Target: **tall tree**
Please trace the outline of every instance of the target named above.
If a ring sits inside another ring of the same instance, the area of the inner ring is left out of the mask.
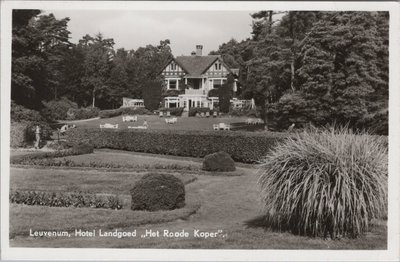
[[[387,67],[380,67],[384,63],[380,57],[386,41],[381,32],[380,23],[380,14],[371,12],[326,12],[310,33],[301,48],[301,62],[298,71],[300,79],[299,94],[307,105],[304,114],[309,122],[322,125],[333,122],[344,124],[349,124],[353,127],[363,126],[365,116],[371,113],[369,105],[372,101],[377,99],[376,94],[383,90],[387,90],[386,71]],[[387,100],[384,94],[380,99]]]
[[[112,63],[112,67],[110,72],[110,76],[108,81],[108,85],[110,89],[109,96],[110,94],[110,102],[113,108],[118,107],[122,105],[122,98],[128,96],[129,98],[128,81],[127,66],[128,52],[122,48],[117,50],[113,58]]]
[[[85,89],[87,93],[86,94],[91,97],[91,104],[94,108],[96,104],[96,97],[100,99],[104,99],[107,97],[109,89],[107,82],[110,73],[113,49],[114,42],[113,39],[105,39],[100,33],[94,36],[96,37],[91,37],[87,35],[82,38],[79,43],[85,50],[84,67],[84,74],[82,80],[82,85]]]
[[[13,10],[13,22],[12,59],[12,81],[11,85],[12,89],[11,96],[16,102],[25,106],[36,109],[41,107],[41,100],[48,100],[54,98],[57,94],[60,84],[60,80],[63,76],[63,62],[64,54],[70,45],[68,40],[69,36],[69,32],[67,29],[68,18],[57,20],[52,14],[39,16],[40,10]]]
[[[220,86],[218,91],[219,99],[219,110],[224,113],[228,113],[230,108],[230,100],[232,97],[233,90],[234,78],[230,73],[227,78],[227,82]]]

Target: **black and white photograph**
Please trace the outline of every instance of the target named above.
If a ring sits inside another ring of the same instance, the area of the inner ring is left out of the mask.
[[[2,259],[88,259],[237,261],[242,260],[325,260],[342,259],[358,261],[377,260],[394,261],[399,259],[399,164],[394,160],[398,151],[399,83],[398,51],[399,43],[399,5],[394,2],[379,4],[371,2],[350,3],[264,2],[212,2],[91,2],[4,1],[2,5],[1,142]]]

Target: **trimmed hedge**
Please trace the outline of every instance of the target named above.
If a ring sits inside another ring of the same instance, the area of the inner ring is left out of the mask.
[[[45,122],[45,119],[41,116],[39,112],[31,109],[25,108],[24,106],[16,104],[15,102],[11,101],[11,121],[14,122]]]
[[[152,115],[153,113],[147,109],[143,107],[136,108],[130,107],[126,107],[128,108],[121,108],[109,110],[101,110],[99,114],[100,118],[109,118],[113,117],[127,114],[132,115]]]
[[[161,210],[171,210],[184,207],[185,203],[185,187],[182,181],[176,177],[170,174],[149,173],[142,177],[134,186],[130,191],[132,199],[131,204],[131,209],[134,210],[156,211]]]
[[[100,169],[98,168],[107,169],[131,169],[140,170],[144,169],[147,170],[152,169],[159,170],[170,170],[193,171],[198,171],[199,167],[192,165],[184,166],[186,165],[172,164],[162,164],[158,163],[150,164],[120,164],[113,162],[94,161],[86,162],[77,162],[70,159],[62,158],[50,158],[34,158],[17,161],[11,164],[19,165],[17,164],[24,165],[46,167],[65,167],[88,168],[93,168]]]
[[[196,116],[197,113],[203,113],[210,112],[210,116],[211,115],[216,111],[219,112],[216,110],[211,110],[210,108],[206,107],[193,107],[189,109],[189,117],[194,116]]]
[[[248,163],[252,163],[256,162],[266,155],[269,150],[274,146],[276,142],[285,138],[286,134],[273,133],[269,132],[255,133],[248,132],[214,131],[193,131],[171,130],[102,130],[93,128],[87,129],[76,128],[78,129],[71,129],[66,132],[66,138],[69,143],[87,143],[92,145],[96,148],[106,148],[149,153],[160,154],[195,157],[202,157],[222,150],[226,152],[236,161]]]
[[[26,134],[27,132],[27,128],[28,124],[26,123],[11,123],[10,130],[10,144],[11,148],[24,147],[28,141],[27,140]]]
[[[71,108],[67,111],[67,120],[73,120],[88,119],[98,117],[100,110],[99,108],[95,107],[89,107],[85,108],[81,108],[77,109]]]
[[[48,192],[33,191],[14,191],[10,192],[9,201],[12,203],[30,205],[34,205],[54,207],[84,207],[99,208],[118,209],[122,209],[122,202],[117,195],[101,195],[82,193],[81,192],[77,193]]]
[[[78,109],[78,107],[77,103],[73,102],[68,99],[64,97],[59,100],[54,100],[47,102],[43,102],[45,108],[41,110],[41,114],[47,119],[51,121],[56,120],[63,120],[67,119],[67,113],[70,108],[74,109]]]
[[[23,155],[21,155],[11,156],[10,161],[11,164],[34,165],[37,161],[37,160],[53,158],[62,157],[73,155],[77,155],[93,153],[93,146],[84,144],[78,144],[80,145],[75,145],[71,148],[70,149],[48,152],[42,152]]]
[[[184,108],[183,107],[179,108],[179,107],[177,108],[161,108],[157,111],[166,112],[171,112],[169,113],[173,116],[182,116],[182,114],[184,110]]]
[[[224,172],[235,171],[236,169],[235,164],[232,158],[225,152],[221,151],[205,156],[205,157],[203,161],[203,165],[202,169],[208,171],[215,171]]]
[[[27,146],[28,144],[32,144],[35,139],[35,129],[36,125],[39,125],[41,129],[41,142],[51,137],[52,130],[48,123],[44,122],[29,122],[25,121],[23,122],[12,122],[10,128],[10,147],[14,148]]]

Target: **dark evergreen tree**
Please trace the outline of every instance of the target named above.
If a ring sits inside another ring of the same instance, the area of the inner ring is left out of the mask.
[[[145,87],[143,90],[143,97],[146,110],[147,109],[151,111],[157,110],[160,106],[160,105],[162,98],[162,85],[161,81],[153,80],[149,80],[145,82]]]
[[[230,73],[227,78],[227,82],[223,84],[223,85],[219,87],[219,93],[218,91],[219,99],[219,110],[224,113],[228,113],[230,108],[230,99],[232,98],[233,90],[234,78]]]

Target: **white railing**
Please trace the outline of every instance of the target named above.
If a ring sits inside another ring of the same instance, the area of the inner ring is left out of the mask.
[[[186,95],[204,95],[208,94],[206,92],[206,90],[200,89],[186,89],[185,92]]]

